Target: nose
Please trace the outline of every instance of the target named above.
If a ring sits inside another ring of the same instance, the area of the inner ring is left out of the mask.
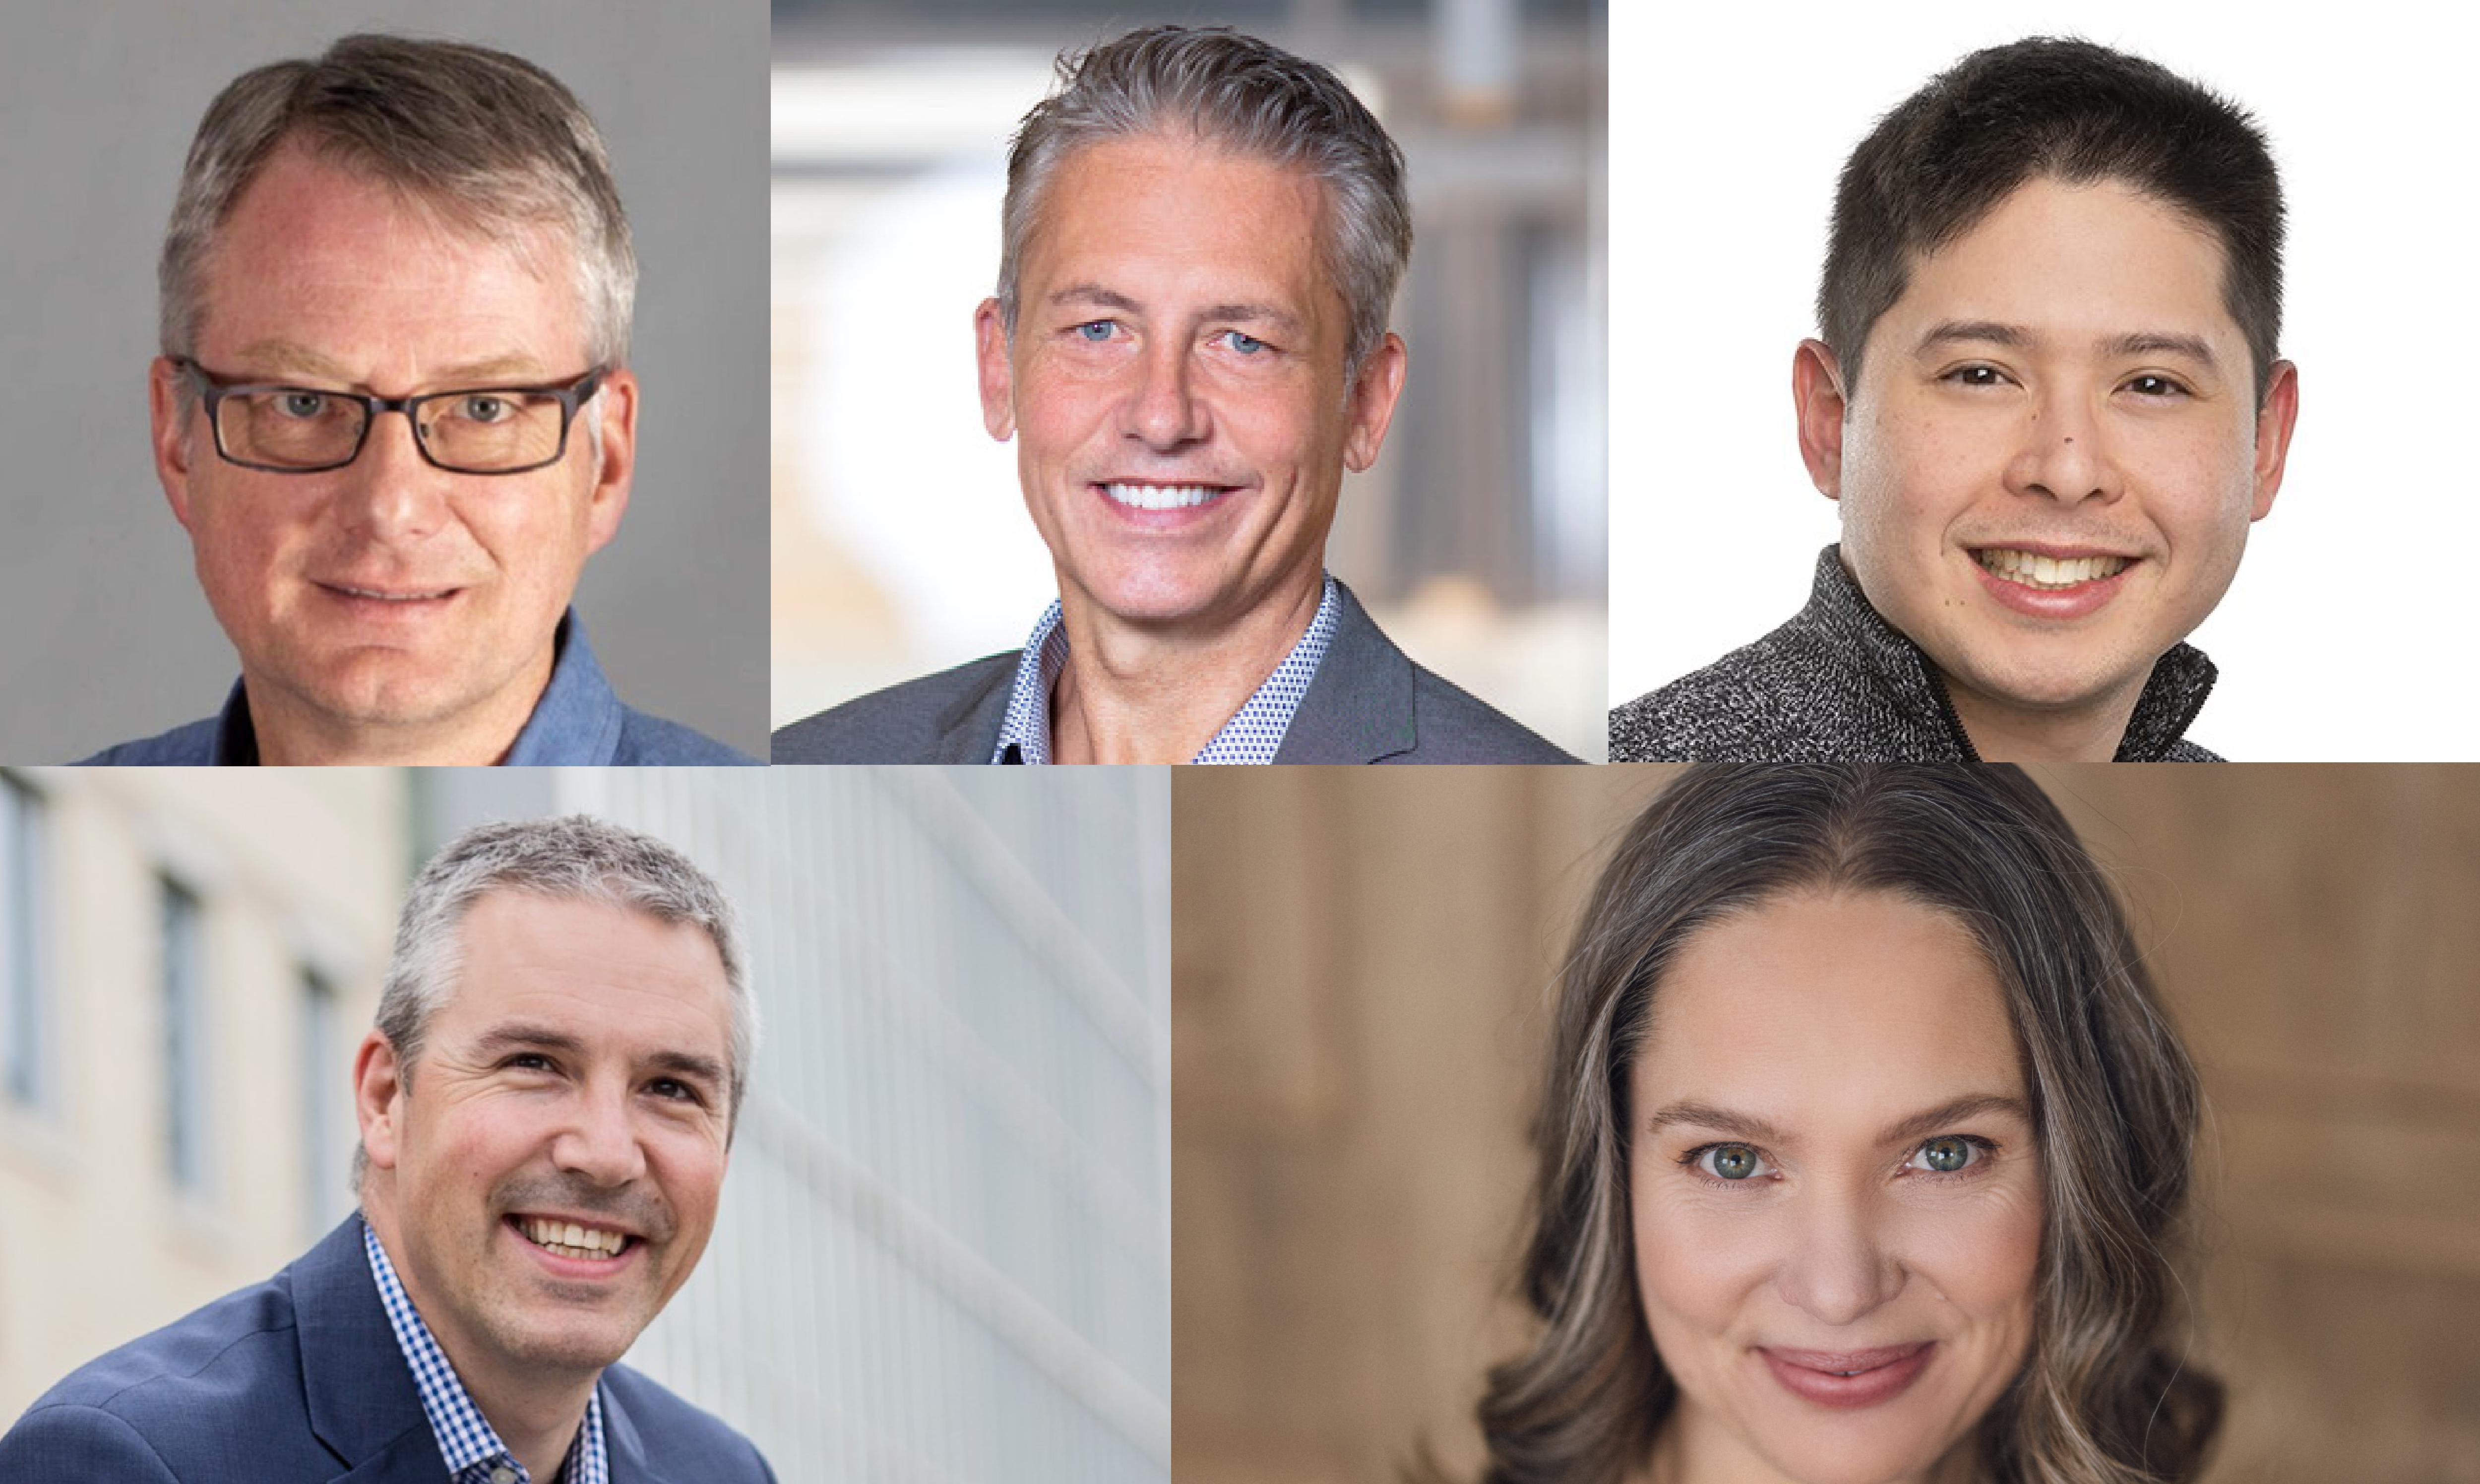
[[[350,528],[378,544],[406,544],[425,538],[441,529],[450,520],[448,500],[454,476],[428,463],[418,449],[410,417],[397,411],[377,413],[355,461],[335,473],[340,482],[336,498],[340,518]]]
[[[2106,430],[2090,399],[2079,389],[2042,391],[2032,402],[2015,456],[2008,467],[2008,483],[2015,492],[2073,506],[2088,500],[2114,501],[2123,491],[2123,481],[2109,450]]]
[[[1864,1198],[1821,1199],[1800,1216],[1791,1252],[1777,1275],[1780,1297],[1829,1326],[1854,1323],[1895,1295],[1904,1282],[1901,1264],[1888,1250],[1881,1222]]]
[[[1147,346],[1133,365],[1134,379],[1124,407],[1124,431],[1153,451],[1169,452],[1204,439],[1211,429],[1205,402],[1196,394],[1193,364],[1186,346],[1175,336],[1160,336]]]
[[[625,1087],[590,1085],[581,1091],[573,1106],[575,1115],[554,1140],[550,1155],[556,1165],[609,1188],[626,1185],[643,1177],[646,1168],[644,1151],[630,1117]]]

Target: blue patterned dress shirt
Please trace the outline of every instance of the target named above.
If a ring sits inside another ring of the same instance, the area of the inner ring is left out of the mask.
[[[370,1263],[386,1315],[419,1389],[421,1401],[447,1464],[451,1484],[534,1484],[473,1402],[430,1331],[413,1306],[376,1237],[365,1221],[363,1229]],[[582,1424],[562,1465],[561,1484],[608,1484],[608,1467],[603,1424],[601,1382],[590,1395]]]
[[[1338,586],[1331,575],[1326,575],[1320,602],[1307,631],[1257,690],[1190,761],[1195,764],[1271,764],[1335,633],[1339,612]],[[1070,653],[1058,600],[1048,606],[1021,653],[1004,719],[991,763],[1051,764],[1050,697]]]

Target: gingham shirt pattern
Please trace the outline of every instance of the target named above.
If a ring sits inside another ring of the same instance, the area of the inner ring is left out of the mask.
[[[1334,635],[1339,617],[1338,585],[1330,574],[1324,580],[1321,601],[1306,632],[1264,682],[1191,760],[1194,764],[1271,764]],[[1049,698],[1070,654],[1060,605],[1055,599],[1044,613],[1022,652],[992,763],[1045,765],[1051,763]]]
[[[374,1232],[364,1223],[365,1246],[385,1312],[418,1387],[423,1406],[445,1458],[452,1484],[532,1484],[530,1477],[479,1412],[410,1300]],[[599,1382],[590,1396],[583,1423],[564,1461],[563,1484],[609,1484]]]

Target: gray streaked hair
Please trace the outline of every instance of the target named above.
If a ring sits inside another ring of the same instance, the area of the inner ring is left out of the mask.
[[[1391,302],[1408,261],[1413,236],[1402,151],[1370,112],[1330,69],[1227,28],[1163,26],[1141,29],[1056,61],[1060,88],[1026,114],[1011,143],[1002,217],[1002,253],[997,294],[1004,324],[1012,334],[1019,315],[1019,276],[1046,190],[1061,163],[1079,147],[1113,140],[1179,133],[1305,171],[1326,187],[1323,256],[1349,311],[1347,368],[1354,373],[1385,334]]]
[[[643,913],[668,924],[691,924],[705,931],[718,951],[729,990],[729,1127],[736,1129],[758,1033],[734,911],[717,884],[682,852],[658,839],[583,815],[482,824],[461,833],[434,856],[414,881],[401,911],[375,1027],[390,1042],[408,1086],[430,1023],[453,992],[461,956],[461,924],[476,902],[494,891],[521,892],[553,898],[601,901]],[[357,1150],[353,1182],[358,1185],[366,1163]]]
[[[1802,889],[1888,892],[1946,914],[1972,934],[2004,995],[2029,1090],[2044,1184],[2044,1235],[2034,1285],[2035,1333],[2022,1370],[1971,1435],[1980,1476],[2000,1484],[2173,1484],[2197,1478],[2222,1416],[2222,1385],[2187,1359],[2176,1331],[2174,1262],[2202,1104],[2195,1069],[2166,1015],[2110,885],[2062,815],[2028,775],[2008,766],[1700,765],[1682,775],[1630,825],[1592,891],[1563,970],[1535,1142],[1534,1231],[1523,1261],[1521,1293],[1539,1324],[1531,1349],[1493,1369],[1478,1412],[1489,1454],[1483,1484],[1615,1484],[1641,1467],[1679,1398],[1642,1313],[1630,1211],[1630,1070],[1658,1028],[1653,1004],[1685,945],[1705,929]]]
[[[205,273],[220,230],[245,191],[283,145],[297,144],[321,159],[389,185],[452,230],[522,247],[529,229],[552,226],[566,234],[593,364],[616,368],[627,358],[638,266],[602,135],[579,100],[546,70],[507,53],[460,42],[363,34],[344,37],[314,61],[289,60],[255,68],[228,84],[207,110],[190,148],[159,262],[159,331],[163,354],[194,356],[205,307]]]

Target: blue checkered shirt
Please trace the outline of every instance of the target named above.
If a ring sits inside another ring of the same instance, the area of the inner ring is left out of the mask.
[[[446,1461],[452,1484],[533,1484],[530,1476],[473,1402],[436,1341],[411,1302],[375,1234],[365,1221],[364,1234],[370,1263],[387,1316],[419,1389],[423,1406]],[[609,1484],[599,1381],[589,1399],[583,1422],[566,1457],[561,1475],[564,1484]]]
[[[1268,678],[1190,761],[1195,764],[1271,764],[1334,635],[1339,615],[1338,585],[1330,574],[1325,579],[1321,600],[1306,632]],[[1052,601],[1023,649],[992,763],[1051,764],[1050,696],[1070,656],[1060,602]]]

